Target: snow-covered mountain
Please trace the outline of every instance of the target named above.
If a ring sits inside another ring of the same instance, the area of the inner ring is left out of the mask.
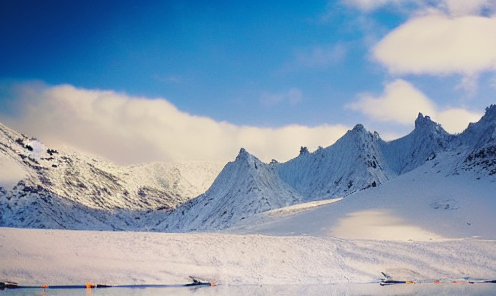
[[[415,122],[415,129],[409,134],[399,139],[387,142],[381,140],[379,143],[382,154],[392,172],[397,175],[407,172],[423,164],[427,159],[435,156],[435,154],[448,148],[449,145],[454,136],[449,134],[438,124],[432,121],[429,116],[423,116],[420,112]]]
[[[420,114],[415,122],[415,128],[410,134],[390,142],[383,141],[377,133],[369,133],[360,123],[327,149],[322,147],[311,153],[303,146],[299,156],[285,163],[272,162],[266,165],[242,148],[235,161],[227,164],[213,182],[221,167],[217,163],[161,164],[157,163],[127,167],[118,167],[106,161],[74,152],[59,152],[46,147],[39,141],[25,136],[0,125],[0,164],[8,169],[9,174],[0,174],[0,226],[86,229],[111,229],[150,230],[175,232],[225,229],[255,214],[303,202],[345,197],[362,190],[379,186],[426,164],[437,174],[441,173],[447,177],[463,174],[474,174],[479,178],[496,181],[496,104],[486,108],[485,114],[477,123],[471,123],[465,131],[457,135],[451,135],[427,116]],[[9,186],[2,185],[1,180],[5,183],[11,182]],[[205,192],[212,180],[212,186]]]
[[[362,125],[358,124],[335,143],[327,148],[320,147],[314,152],[310,153],[307,148],[302,147],[299,156],[285,163],[270,162],[269,167],[274,169],[275,173],[263,174],[252,166],[238,166],[235,171],[229,166],[238,163],[246,152],[242,150],[236,161],[226,167],[209,191],[197,199],[192,200],[167,220],[158,230],[172,231],[215,230],[230,227],[233,223],[258,213],[280,208],[277,202],[263,207],[258,204],[251,202],[249,210],[243,202],[255,200],[274,195],[287,196],[287,188],[274,190],[282,186],[281,181],[299,194],[293,203],[344,197],[367,188],[373,188],[387,182],[394,182],[395,178],[428,163],[438,173],[442,172],[446,175],[454,175],[469,171],[477,173],[479,178],[483,177],[492,180],[496,180],[496,160],[495,156],[496,130],[496,105],[486,109],[486,113],[479,122],[470,124],[466,131],[458,135],[450,135],[438,124],[432,121],[429,116],[419,115],[415,122],[415,129],[409,134],[396,140],[388,142],[382,140],[377,133],[369,133]],[[265,182],[243,182],[258,178]],[[266,165],[257,161],[258,168]],[[279,184],[276,186],[266,186],[269,184]],[[245,197],[249,191],[250,199]]]
[[[131,211],[138,213],[153,210],[171,210],[206,191],[222,168],[223,164],[214,162],[153,163],[126,167],[121,167],[100,158],[73,151],[58,151],[46,146],[40,141],[17,132],[0,124],[0,163],[1,167],[0,180],[0,225],[7,226],[50,228],[95,229],[125,229],[135,222],[130,216],[118,216]]]
[[[456,167],[454,171],[457,173],[460,171],[471,171],[484,176],[492,176],[493,179],[496,179],[496,105],[492,105],[487,108],[484,116],[477,123],[470,123],[467,129],[457,137],[455,145],[458,145],[458,149],[463,158],[463,162]]]
[[[312,154],[303,146],[298,157],[285,163],[274,165],[281,179],[294,188],[302,195],[305,201],[318,200],[348,195],[358,190],[377,186],[390,178],[393,174],[386,165],[379,148],[380,139],[377,133],[371,134],[359,123],[335,143],[327,148],[320,148]]]
[[[156,230],[172,232],[181,232],[195,230],[206,230],[223,229],[254,214],[263,212],[273,209],[292,205],[303,201],[302,197],[293,189],[281,180],[272,166],[262,162],[242,148],[234,161],[227,164],[206,193],[177,208],[162,224],[157,226]]]

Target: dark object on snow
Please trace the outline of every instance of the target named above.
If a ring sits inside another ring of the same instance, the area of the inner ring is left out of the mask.
[[[151,285],[143,284],[145,285],[113,285],[99,284],[87,283],[84,285],[59,285],[51,286],[47,285],[35,286],[21,286],[14,282],[0,282],[0,290],[9,289],[36,289],[34,288],[43,289],[82,289],[105,288],[159,288],[182,287],[186,287],[209,286],[215,286],[216,284],[212,282],[205,280],[199,279],[195,277],[190,276],[192,283],[181,285],[163,285],[159,284]]]
[[[185,285],[183,286],[214,286],[217,285],[213,282],[212,282],[205,280],[200,279],[190,276],[190,277],[193,282]]]
[[[385,278],[380,281],[380,285],[382,286],[400,284],[417,284],[428,283],[441,284],[439,283],[448,284],[446,283],[455,284],[464,284],[487,283],[496,283],[496,280],[478,279],[469,278],[457,279],[433,279],[413,281],[399,281],[395,280],[387,274],[381,272]]]

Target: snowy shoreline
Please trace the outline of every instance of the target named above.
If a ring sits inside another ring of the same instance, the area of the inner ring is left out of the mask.
[[[0,278],[25,284],[77,284],[88,282],[107,284],[125,284],[154,283],[182,284],[187,282],[190,275],[201,277],[226,285],[249,284],[307,284],[364,283],[380,280],[382,270],[401,278],[415,279],[477,277],[490,278],[495,276],[496,264],[496,240],[465,239],[441,240],[427,242],[417,241],[405,241],[342,239],[333,237],[245,235],[204,233],[185,234],[130,232],[79,231],[0,228]]]

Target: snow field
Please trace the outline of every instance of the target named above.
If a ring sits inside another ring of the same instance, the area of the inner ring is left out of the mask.
[[[195,234],[178,234],[131,232],[76,231],[0,228],[0,279],[15,281],[25,284],[77,284],[88,282],[107,284],[119,284],[156,283],[179,284],[188,282],[188,276],[192,275],[216,281],[223,285],[256,284],[301,284],[362,283],[380,280],[382,270],[399,278],[415,279],[472,277],[493,278],[496,270],[496,241],[475,239],[447,240],[432,242],[412,242],[377,240],[342,239],[330,237],[307,237],[303,236],[287,237],[201,233]]]
[[[438,161],[431,161],[380,186],[355,193],[339,201],[314,207],[292,215],[279,215],[275,218],[272,212],[258,214],[237,224],[226,233],[276,235],[284,236],[295,235],[332,236],[346,238],[428,241],[446,238],[466,238],[475,237],[487,239],[496,239],[496,226],[494,218],[496,211],[496,181],[486,178],[479,178],[477,174],[466,173],[458,175],[446,175],[450,167],[440,167],[440,163],[449,163],[450,154],[438,154]],[[278,212],[290,211],[290,208],[281,208]]]

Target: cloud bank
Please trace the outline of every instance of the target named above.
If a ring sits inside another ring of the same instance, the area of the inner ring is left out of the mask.
[[[475,75],[484,71],[496,71],[496,17],[465,16],[456,18],[451,18],[445,15],[438,13],[415,18],[398,27],[383,38],[372,50],[373,57],[387,68],[393,74],[421,74],[444,75],[452,74]]]
[[[313,127],[294,125],[277,128],[266,128],[234,125],[226,122],[218,122],[210,118],[191,115],[181,111],[165,99],[159,98],[154,99],[130,96],[112,91],[92,90],[76,88],[70,85],[50,86],[35,84],[22,84],[11,87],[10,102],[15,102],[15,116],[0,113],[0,121],[18,130],[35,137],[54,147],[67,145],[103,156],[120,164],[126,164],[162,160],[204,160],[227,161],[233,160],[241,147],[265,161],[269,161],[274,158],[282,162],[297,156],[300,146],[316,147],[330,145],[345,133],[349,127],[324,125]]]
[[[346,105],[345,108],[360,112],[376,121],[387,121],[402,124],[412,124],[416,118],[419,112],[429,116],[435,121],[441,124],[445,130],[451,133],[457,133],[461,132],[467,127],[470,122],[474,122],[479,120],[482,114],[474,113],[461,108],[449,108],[441,109],[424,94],[407,81],[398,79],[385,86],[383,94],[377,97],[370,94],[363,93],[358,95],[359,100]]]

